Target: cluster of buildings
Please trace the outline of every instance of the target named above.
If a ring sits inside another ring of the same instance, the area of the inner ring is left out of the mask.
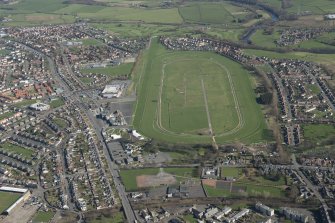
[[[108,114],[103,111],[99,114],[96,116],[104,120],[111,126],[123,126],[127,125],[127,123],[121,111],[117,110]]]
[[[34,99],[54,95],[56,94],[53,80],[45,58],[38,54],[35,54],[29,51],[19,43],[7,40],[2,44],[7,52],[4,56],[0,56],[0,81],[0,100],[3,102],[15,102],[21,99]]]
[[[229,206],[219,207],[214,205],[204,206],[198,205],[193,207],[188,210],[194,217],[199,222],[215,222],[219,223],[221,222],[225,223],[244,222],[256,222],[255,218],[257,215],[259,220],[257,222],[261,222],[268,223],[276,222],[275,214],[275,210],[265,205],[260,203],[256,203],[255,207],[253,209],[243,208],[239,210],[235,210]]]
[[[84,171],[86,172],[78,177],[72,177],[70,182],[73,182],[70,195],[74,200],[76,205],[79,210],[100,209],[110,207],[114,204],[114,197],[109,180],[109,176],[105,171],[105,165],[102,161],[102,157],[100,149],[98,147],[98,143],[96,137],[91,129],[86,124],[82,116],[72,111],[66,109],[63,111],[72,116],[75,123],[73,127],[78,126],[66,131],[70,132],[69,137],[62,154],[65,159],[65,169],[70,173],[75,173]],[[79,188],[78,185],[82,185]]]
[[[160,41],[163,45],[169,49],[174,50],[181,50],[204,51],[212,51],[222,55],[224,55],[234,60],[244,63],[252,59],[243,53],[241,49],[223,41],[219,41],[205,38],[187,38],[189,37],[181,38],[175,38],[161,37]]]
[[[276,90],[278,99],[278,105],[280,110],[282,123],[282,130],[284,142],[289,145],[299,145],[303,139],[303,137],[300,125],[307,123],[333,123],[334,121],[333,115],[335,110],[333,94],[324,81],[328,76],[324,70],[319,66],[313,63],[296,60],[283,59],[277,60],[265,58],[261,58],[264,60],[272,67],[274,72],[268,74]]]
[[[123,166],[140,166],[144,161],[142,154],[142,149],[140,146],[130,143],[121,143],[116,141],[112,141],[107,143],[107,146],[116,164]]]
[[[290,28],[292,29],[288,29],[281,31],[281,34],[278,40],[275,41],[276,44],[280,46],[287,46],[294,45],[298,44],[303,41],[315,38],[326,32],[325,28],[313,28],[315,29],[309,28]]]

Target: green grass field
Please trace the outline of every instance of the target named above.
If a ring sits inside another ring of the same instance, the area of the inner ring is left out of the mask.
[[[221,3],[194,3],[180,7],[179,10],[180,14],[184,20],[184,21],[188,22],[205,23],[222,24],[223,23],[227,24],[231,24],[234,19],[240,18],[244,18],[244,16],[250,12],[246,12],[244,8],[235,6],[228,3],[223,2]]]
[[[231,177],[238,178],[241,174],[241,168],[227,167],[222,167],[221,170],[221,177]]]
[[[0,120],[2,120],[10,117],[15,114],[13,113],[15,112],[8,111],[10,112],[8,112],[1,114],[0,115]]]
[[[112,214],[112,217],[110,217],[100,216],[96,218],[91,220],[87,220],[88,223],[121,223],[125,222],[125,220],[122,212],[120,212],[118,213]]]
[[[21,195],[20,193],[16,193],[0,191],[0,198],[1,196],[0,203],[0,213],[4,212],[7,209],[16,201],[21,197]]]
[[[227,189],[220,188],[216,188],[206,185],[204,187],[206,191],[208,196],[213,197],[227,197],[236,196],[234,197],[243,196],[250,196],[273,197],[280,197],[285,196],[285,191],[283,188],[285,185],[285,181],[282,176],[278,181],[274,181],[268,180],[262,177],[254,177],[248,178],[244,178],[235,182],[233,182],[233,186],[237,186],[246,187],[246,192],[231,192]]]
[[[310,0],[294,0],[296,1],[291,1],[292,5],[292,7],[288,8],[287,11],[291,13],[300,13],[309,12],[315,14],[320,14],[322,15],[328,13],[333,13],[335,9],[335,3],[334,1],[326,0],[320,0],[316,1]]]
[[[61,118],[56,118],[52,120],[54,121],[53,122],[58,126],[61,128],[65,128],[68,127],[68,122]]]
[[[64,105],[64,101],[62,99],[58,98],[53,100],[49,103],[49,104],[51,108],[56,108],[61,106]]]
[[[136,177],[142,175],[155,175],[159,173],[159,168],[146,168],[142,169],[120,170],[120,174],[123,184],[124,184],[127,191],[135,191],[138,189],[136,181]],[[175,176],[177,181],[181,181],[186,178],[190,178],[197,177],[194,168],[164,168],[163,171],[167,173],[171,174]]]
[[[55,214],[55,212],[51,211],[44,212],[40,211],[34,216],[34,217],[32,221],[32,223],[46,223],[50,222],[50,221],[53,217]]]
[[[15,103],[16,108],[17,107],[21,107],[22,108],[30,106],[30,105],[35,103],[38,101],[35,99],[31,99],[29,100],[24,100],[20,102]]]
[[[116,7],[105,7],[99,11],[89,12],[81,12],[80,9],[77,13],[78,16],[84,19],[91,19],[95,21],[113,20],[114,21],[141,21],[149,23],[163,23],[172,24],[177,23],[177,24],[182,22],[182,19],[179,14],[177,8],[163,9],[142,9],[138,8]]]
[[[335,135],[335,127],[331,125],[326,125],[318,124],[320,125],[315,124],[311,124],[309,125],[305,125],[303,126],[304,136],[306,140],[315,141],[316,141],[328,138],[328,137],[333,136]]]
[[[133,124],[140,132],[146,136],[165,141],[183,143],[210,143],[209,126],[206,109],[205,96],[206,95],[211,124],[217,142],[222,143],[236,141],[242,141],[248,143],[262,141],[264,131],[266,127],[260,108],[256,103],[254,93],[250,82],[249,75],[239,64],[225,57],[209,52],[192,52],[168,51],[154,39],[151,47],[145,54],[141,64],[136,68],[137,90],[139,97],[138,102],[135,108],[135,116]]]
[[[271,58],[278,59],[297,59],[314,62],[322,64],[329,66],[329,68],[335,68],[335,54],[320,54],[305,52],[295,52],[281,53],[270,51],[258,50],[248,49],[243,50],[249,55],[264,56]]]
[[[84,74],[88,74],[92,73],[99,74],[103,74],[113,76],[128,76],[131,72],[134,63],[123,63],[123,64],[116,66],[109,66],[102,68],[87,68],[81,69],[81,72]]]
[[[12,153],[21,155],[23,158],[30,159],[32,158],[32,155],[36,152],[33,150],[29,149],[19,146],[6,142],[2,144],[0,144],[0,148],[9,152],[13,152]]]

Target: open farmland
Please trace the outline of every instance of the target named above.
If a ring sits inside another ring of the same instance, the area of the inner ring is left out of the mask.
[[[229,59],[210,52],[188,52],[168,51],[154,40],[150,48],[144,55],[143,64],[139,64],[136,70],[138,81],[138,89],[139,99],[135,111],[134,126],[146,136],[165,141],[189,143],[210,143],[214,134],[217,142],[222,143],[234,141],[241,141],[249,143],[263,140],[263,134],[266,127],[260,108],[256,103],[254,94],[248,74],[239,64]]]
[[[198,3],[194,4],[191,4],[178,8],[181,15],[186,22],[209,23],[219,24],[226,23],[232,23],[234,19],[243,18],[249,13],[243,8],[231,5],[232,4],[224,3],[211,4],[207,3]]]
[[[0,213],[4,212],[7,209],[17,200],[21,197],[21,194],[19,193],[8,192],[0,191],[0,198],[1,196],[0,203]]]

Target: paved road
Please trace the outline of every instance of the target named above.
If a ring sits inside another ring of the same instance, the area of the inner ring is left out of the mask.
[[[123,208],[128,222],[133,223],[135,222],[136,218],[125,191],[125,189],[122,183],[121,182],[119,174],[119,169],[118,167],[112,160],[111,154],[109,152],[106,144],[103,139],[102,134],[101,135],[102,128],[97,122],[94,116],[89,111],[85,111],[94,127],[98,137],[100,141],[105,143],[102,143],[103,147],[103,151],[113,178],[115,186],[117,190],[122,203]]]
[[[28,49],[38,54],[47,58],[48,59],[50,68],[52,73],[56,78],[58,83],[63,87],[64,91],[64,95],[68,97],[68,100],[75,102],[78,104],[89,118],[89,120],[93,125],[98,137],[101,142],[105,142],[104,141],[101,134],[101,126],[97,123],[95,118],[90,112],[85,109],[80,100],[79,95],[80,91],[76,91],[76,93],[71,92],[68,86],[62,79],[57,72],[53,60],[46,55],[30,47],[20,43],[20,44],[24,46]],[[132,208],[126,194],[125,189],[120,180],[119,175],[119,171],[118,167],[112,160],[105,143],[102,143],[103,147],[104,156],[105,156],[114,182],[122,203],[126,217],[128,222],[133,223],[136,221],[136,218]],[[129,99],[115,100],[117,102],[121,102],[125,100],[129,100],[130,101],[135,99],[130,98]]]

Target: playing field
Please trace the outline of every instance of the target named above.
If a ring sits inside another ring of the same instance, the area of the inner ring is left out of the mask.
[[[20,198],[22,194],[18,193],[16,193],[0,191],[0,214],[10,207],[14,202]]]
[[[225,57],[209,52],[190,52],[168,51],[154,39],[150,48],[145,54],[141,64],[136,68],[138,86],[137,91],[139,99],[135,109],[134,127],[146,136],[165,141],[183,143],[210,143],[214,135],[217,142],[222,143],[234,141],[257,142],[262,140],[265,125],[260,108],[256,103],[254,93],[250,83],[249,74],[237,63]]]
[[[135,191],[141,188],[145,188],[158,186],[163,185],[170,185],[184,180],[198,178],[197,173],[195,168],[146,168],[142,169],[121,170],[120,175],[127,191]]]

